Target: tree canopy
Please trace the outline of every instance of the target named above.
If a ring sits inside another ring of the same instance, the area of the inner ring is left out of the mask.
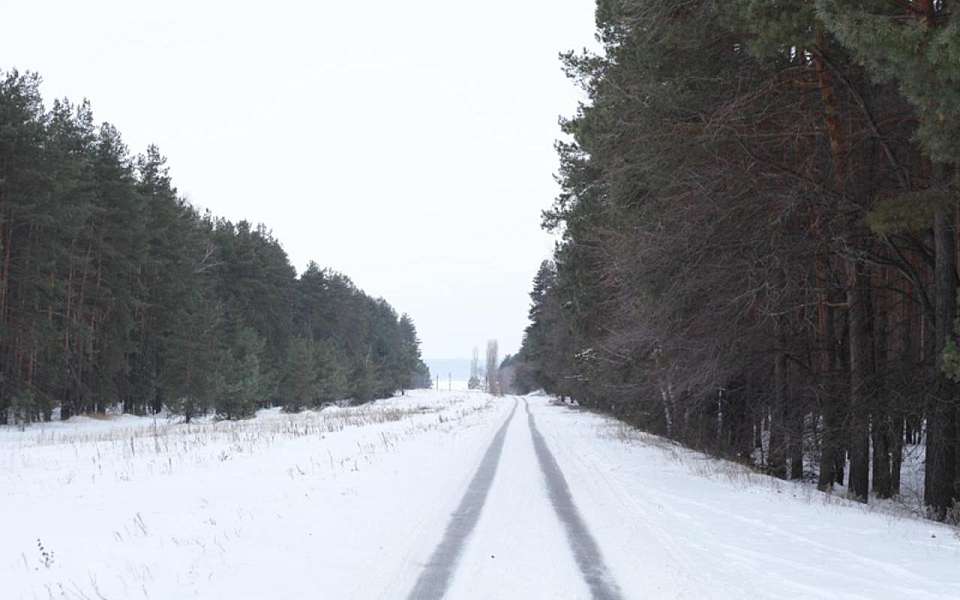
[[[176,192],[162,153],[153,145],[140,155],[131,155],[116,128],[107,123],[96,126],[90,104],[58,100],[46,109],[40,94],[38,74],[0,71],[0,423],[46,420],[115,407],[139,415],[167,409],[189,418],[212,411],[225,418],[245,418],[261,407],[279,405],[296,409],[345,400],[367,401],[388,396],[422,381],[426,368],[420,358],[416,329],[409,316],[400,317],[385,300],[368,297],[345,276],[312,264],[299,276],[280,243],[264,225],[230,221],[196,210]]]
[[[554,256],[537,274],[524,346],[513,362],[514,384],[520,392],[541,387],[701,449],[749,463],[781,477],[815,477],[824,491],[840,483],[856,499],[897,495],[905,444],[926,444],[925,503],[933,517],[945,519],[960,497],[956,328],[956,256],[960,103],[957,18],[944,1],[883,2],[715,0],[598,0],[596,13],[601,52],[564,54],[567,72],[589,98],[562,126],[569,138],[558,144],[562,192],[542,222],[562,237]]]

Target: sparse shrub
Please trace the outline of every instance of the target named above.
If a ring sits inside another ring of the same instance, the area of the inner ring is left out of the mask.
[[[36,412],[34,402],[34,395],[30,389],[22,389],[13,395],[11,402],[11,410],[14,423],[23,425],[34,421]]]
[[[945,518],[944,520],[947,524],[960,527],[960,501],[955,500],[950,508],[946,512]]]
[[[37,545],[40,556],[39,562],[42,567],[49,569],[53,567],[55,561],[54,552],[47,549],[38,537],[37,541]]]

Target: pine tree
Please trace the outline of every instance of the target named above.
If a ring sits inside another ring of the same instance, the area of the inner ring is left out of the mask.
[[[33,311],[37,297],[42,292],[43,284],[35,265],[30,259],[31,247],[38,245],[41,231],[37,226],[43,217],[36,199],[49,190],[49,182],[42,171],[46,121],[39,92],[40,78],[35,74],[13,71],[0,77],[0,424],[7,422],[8,410],[15,400],[21,417],[26,413],[32,417],[35,413],[32,405],[35,361],[43,340],[38,339],[36,328],[40,316]]]
[[[163,156],[153,145],[134,160],[117,129],[107,123],[97,128],[89,102],[56,101],[45,111],[39,92],[38,75],[0,72],[0,422],[51,419],[59,407],[61,417],[116,407],[140,415],[167,409],[190,420],[213,410],[226,419],[251,416],[257,407],[283,403],[295,408],[342,400],[353,395],[365,402],[411,386],[412,373],[424,373],[412,320],[401,320],[385,300],[368,297],[345,276],[312,264],[299,278],[282,247],[265,226],[231,222],[198,212],[177,194]]]
[[[931,160],[944,164],[955,164],[960,156],[960,25],[954,15],[947,10],[946,3],[935,0],[920,0],[906,5],[875,0],[857,3],[841,2],[834,0],[816,0],[817,13],[843,44],[852,51],[878,82],[895,82],[916,110],[919,123],[917,138]]]
[[[145,255],[140,265],[137,281],[140,292],[140,300],[134,307],[133,351],[130,357],[130,383],[124,402],[125,410],[137,414],[145,414],[151,410],[159,410],[160,383],[163,366],[161,359],[165,333],[173,326],[174,308],[179,301],[174,292],[182,285],[182,279],[193,281],[195,275],[179,265],[190,264],[190,258],[184,255],[184,232],[192,227],[188,222],[194,216],[181,202],[172,183],[166,161],[156,146],[151,146],[136,161],[138,177],[137,190],[143,198],[145,218]]]
[[[399,353],[400,371],[399,386],[402,393],[415,386],[415,380],[418,373],[422,373],[425,368],[420,353],[420,341],[413,320],[405,313],[399,321],[399,330],[400,344]]]
[[[234,334],[234,339],[225,352],[222,368],[224,383],[217,400],[216,407],[217,414],[226,419],[241,419],[253,416],[258,402],[263,400],[263,383],[261,373],[261,357],[264,351],[265,344],[263,340],[252,328],[241,326]]]
[[[310,406],[316,405],[319,390],[318,379],[316,370],[317,364],[313,343],[305,337],[295,337],[290,344],[280,389],[284,410],[288,412],[298,412]]]
[[[171,331],[167,338],[163,355],[164,367],[162,380],[164,404],[175,414],[183,415],[188,423],[196,416],[205,415],[214,406],[225,385],[223,374],[224,353],[221,341],[222,311],[219,305],[204,294],[202,289],[189,290],[185,303],[178,311]]]
[[[372,359],[371,352],[356,361],[350,377],[350,390],[351,400],[357,403],[367,403],[377,398],[378,379],[377,366]]]
[[[941,373],[945,370],[943,358],[956,334],[953,328],[957,308],[956,249],[956,225],[957,190],[947,171],[957,172],[960,159],[960,22],[946,8],[946,3],[924,0],[904,5],[875,1],[855,4],[825,0],[817,0],[816,5],[819,15],[843,44],[852,51],[878,82],[895,82],[914,109],[919,124],[916,135],[925,155],[932,163],[929,183],[922,195],[908,189],[907,200],[932,205],[935,254],[936,353],[938,357],[936,368]],[[960,448],[957,429],[960,424],[960,404],[956,387],[940,376],[940,389],[928,408],[925,491],[925,501],[935,516],[942,519],[953,504],[960,499]]]
[[[348,375],[343,358],[335,345],[328,341],[321,341],[316,343],[315,350],[316,370],[318,382],[317,396],[316,397],[318,406],[328,403],[339,402],[347,397],[349,388]]]
[[[56,101],[51,112],[49,132],[49,169],[54,182],[52,201],[65,211],[56,218],[58,232],[50,237],[59,240],[61,251],[56,259],[55,276],[58,293],[54,301],[60,318],[54,322],[58,338],[54,350],[48,358],[51,377],[46,384],[47,390],[60,401],[61,418],[67,418],[79,411],[89,410],[89,389],[85,381],[86,365],[90,363],[89,348],[94,332],[86,300],[91,286],[91,275],[94,271],[94,246],[90,231],[96,206],[94,178],[91,157],[96,139],[91,106],[86,102],[75,106],[66,101]]]

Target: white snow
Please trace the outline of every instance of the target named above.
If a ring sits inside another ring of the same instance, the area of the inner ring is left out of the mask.
[[[0,430],[0,512],[5,517],[0,540],[0,589],[4,598],[327,598],[402,597],[418,573],[417,557],[428,554],[470,473],[463,460],[482,454],[498,422],[490,398],[479,394],[417,393],[367,406],[293,415],[265,410],[254,420],[235,423],[207,421],[187,426],[130,417],[109,421],[83,419],[17,431],[11,428]],[[36,540],[53,553],[52,565],[44,565]]]
[[[491,440],[511,410],[513,399],[494,399],[481,393],[424,391],[362,407],[330,409],[293,415],[263,410],[256,419],[235,423],[204,420],[190,425],[148,418],[78,419],[20,430],[0,427],[0,597],[92,599],[405,598],[435,548]],[[630,431],[610,419],[551,403],[548,397],[525,398],[614,577],[627,598],[960,598],[960,537],[948,526],[876,512],[790,484],[776,481]],[[508,429],[498,470],[476,529],[467,542],[447,598],[557,599],[590,597],[544,489],[522,405]],[[52,557],[45,560],[37,540]]]
[[[640,434],[608,418],[547,404],[543,399],[529,399],[540,428],[568,481],[572,494],[603,551],[607,564],[629,597],[701,599],[705,598],[960,599],[960,536],[956,530],[936,523],[870,511],[861,505],[820,493],[809,487],[755,474],[741,466],[677,447],[654,436]]]
[[[561,525],[545,494],[543,480],[534,450],[522,402],[507,432],[499,468],[476,530],[469,542],[448,594],[448,598],[590,598],[589,593],[570,551]]]

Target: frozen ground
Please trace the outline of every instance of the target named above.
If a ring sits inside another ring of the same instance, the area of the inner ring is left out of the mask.
[[[177,599],[408,598],[414,589],[463,599],[664,598],[960,598],[960,540],[954,530],[934,523],[882,514],[790,484],[775,481],[626,430],[607,418],[551,405],[546,397],[493,399],[477,392],[421,392],[367,406],[289,416],[270,410],[245,423],[205,422],[187,425],[129,417],[106,420],[82,419],[19,431],[0,427],[0,589],[4,598]]]

